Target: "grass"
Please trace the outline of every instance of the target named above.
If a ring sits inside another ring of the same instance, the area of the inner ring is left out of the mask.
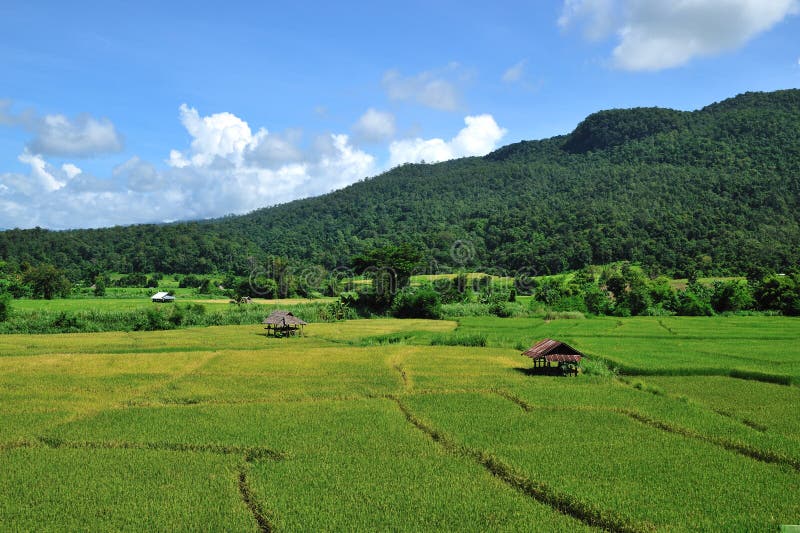
[[[653,526],[657,528],[742,530],[788,523],[800,512],[800,501],[784,496],[800,491],[800,479],[796,472],[760,463],[705,442],[694,440],[642,424],[621,413],[565,408],[526,412],[501,397],[483,394],[416,395],[408,400],[412,410],[468,449],[488,454],[519,476],[526,478],[563,500],[580,502],[582,506],[600,516],[606,516],[633,530],[646,530]],[[731,480],[738,480],[735,490],[730,490]]]
[[[769,530],[800,517],[800,453],[800,387],[731,378],[731,373],[780,371],[793,378],[800,359],[800,321],[778,317],[656,318],[557,320],[474,317],[457,322],[384,319],[309,324],[302,338],[266,339],[260,325],[231,325],[173,330],[0,336],[0,530],[25,530],[427,530],[490,531],[607,529],[629,531],[706,529]],[[576,379],[532,375],[519,349],[545,337],[558,338],[593,355]]]
[[[120,298],[106,297],[70,298],[49,300],[35,299],[20,299],[12,301],[12,306],[15,311],[70,311],[74,312],[91,310],[96,311],[124,311],[166,307],[174,304],[154,304],[149,297],[156,293],[155,288],[135,297]],[[248,305],[283,306],[292,306],[334,302],[336,298],[305,299],[301,298],[271,299],[262,299],[258,298]],[[189,295],[184,296],[179,294],[176,302],[180,304],[197,303],[204,305],[210,310],[225,309],[231,307],[229,298],[213,298],[205,296]]]
[[[626,318],[602,317],[583,320],[502,319],[491,317],[466,317],[459,320],[459,333],[468,334],[484,332],[488,337],[488,345],[509,348],[548,337],[564,341],[586,353],[601,358],[624,374],[635,375],[709,375],[730,376],[788,384],[800,382],[800,319],[787,317],[640,317]]]
[[[481,333],[469,334],[463,334],[451,333],[449,334],[441,334],[434,336],[431,340],[431,345],[436,346],[462,346],[485,347],[487,343],[487,336]]]
[[[110,531],[223,530],[256,531],[251,515],[239,497],[234,477],[229,473],[236,467],[236,459],[207,453],[182,453],[142,450],[102,450],[54,449],[36,447],[10,450],[0,454],[0,496],[0,529],[7,531],[72,531],[85,530]]]
[[[163,330],[194,326],[260,324],[264,317],[276,309],[284,309],[309,322],[333,320],[327,300],[310,300],[305,303],[291,303],[299,300],[263,300],[266,304],[231,305],[227,303],[205,303],[185,300],[181,303],[155,304],[145,300],[133,300],[119,299],[111,300],[96,299],[84,301],[80,300],[55,300],[51,309],[45,301],[33,300],[27,301],[29,309],[14,310],[10,318],[0,324],[0,334],[19,333],[63,333],[150,330]]]
[[[708,377],[687,376],[683,377],[654,377],[647,377],[647,382],[658,386],[668,394],[683,397],[702,406],[741,421],[756,428],[789,436],[800,436],[800,417],[797,413],[797,408],[800,404],[800,388],[753,381],[737,380],[714,376]],[[800,439],[797,447],[800,449]]]

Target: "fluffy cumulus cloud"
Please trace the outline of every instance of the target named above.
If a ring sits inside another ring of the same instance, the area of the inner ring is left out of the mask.
[[[484,155],[495,149],[500,140],[504,137],[507,131],[499,126],[491,115],[484,114],[475,116],[468,116],[464,118],[465,126],[455,137],[448,141],[439,138],[427,139],[418,138],[395,141],[390,144],[390,166],[411,162],[439,162],[459,157]]]
[[[289,163],[296,163],[302,161],[303,157],[302,151],[297,145],[301,141],[302,133],[298,130],[290,130],[279,134],[267,133],[262,133],[255,141],[248,151],[246,156],[254,164],[270,168],[282,166]]]
[[[362,139],[369,142],[378,142],[387,140],[393,137],[395,133],[395,116],[391,113],[370,108],[359,118],[358,122],[354,125],[353,129],[357,136]]]
[[[29,145],[29,150],[43,155],[60,156],[85,157],[106,153],[113,153],[122,150],[122,142],[113,124],[108,119],[96,119],[87,115],[81,115],[72,120],[63,115],[45,115],[38,125],[36,136]]]
[[[189,107],[184,103],[180,107],[180,120],[193,139],[191,143],[191,160],[186,160],[181,154],[178,158],[180,162],[174,166],[186,166],[190,164],[201,167],[211,164],[215,158],[230,158],[239,163],[246,148],[253,144],[254,137],[247,123],[233,114],[226,112],[200,117],[196,109]],[[172,151],[170,159],[176,152]]]
[[[112,173],[112,177],[118,182],[125,185],[128,190],[137,193],[155,192],[161,189],[166,185],[163,175],[150,163],[142,160],[137,156],[135,156],[123,163],[114,167]]]
[[[123,147],[123,142],[113,123],[105,118],[96,118],[84,113],[71,119],[61,114],[50,114],[41,116],[31,109],[18,113],[11,113],[11,101],[0,101],[0,125],[21,127],[34,135],[27,147],[29,152],[46,156],[71,157],[89,157],[102,154],[119,152]]]
[[[166,151],[167,159],[157,165],[133,155],[114,166],[108,176],[98,177],[85,171],[73,161],[51,162],[49,156],[25,146],[18,158],[26,170],[0,174],[0,228],[41,226],[56,229],[208,218],[247,211],[341,188],[392,166],[407,162],[440,161],[463,156],[482,155],[494,149],[506,133],[489,114],[466,116],[464,126],[452,139],[422,138],[398,140],[389,145],[389,161],[379,165],[374,156],[362,150],[345,133],[329,133],[304,140],[300,131],[269,132],[266,128],[253,128],[242,118],[227,112],[204,115],[188,105],[179,107],[179,117],[191,140],[184,146]],[[356,137],[387,140],[395,135],[394,116],[370,108],[353,127]]]
[[[459,93],[456,85],[457,81],[451,78],[459,75],[459,67],[456,63],[441,71],[426,71],[412,76],[404,76],[397,70],[390,70],[385,73],[382,80],[383,86],[390,100],[399,101],[412,101],[430,108],[446,111],[453,111],[459,108]]]
[[[186,148],[170,150],[166,166],[158,167],[135,156],[115,166],[108,178],[100,178],[87,174],[70,161],[57,166],[49,163],[45,155],[26,148],[18,159],[28,167],[28,172],[0,174],[0,228],[41,226],[52,228],[90,227],[147,222],[205,218],[243,212],[301,197],[324,193],[347,185],[375,173],[377,169],[374,157],[355,147],[347,134],[327,134],[314,139],[306,149],[300,146],[300,133],[295,131],[273,134],[263,128],[254,131],[244,120],[231,113],[219,113],[203,116],[195,109],[183,104],[179,110],[181,122],[192,139]]]
[[[656,0],[566,0],[558,24],[563,28],[582,23],[588,38],[601,39],[615,32],[619,41],[613,52],[613,62],[616,67],[628,70],[659,70],[684,65],[694,57],[711,56],[740,47],[757,35],[768,30],[788,16],[800,13],[800,0],[677,0],[669,3]]]
[[[245,121],[230,113],[219,113],[201,117],[195,109],[183,105],[179,108],[181,121],[192,139],[189,149],[185,151],[171,150],[168,162],[185,186],[193,209],[201,206],[197,216],[206,216],[245,211],[303,196],[324,193],[363,178],[376,170],[374,157],[354,147],[346,134],[332,134],[320,136],[309,149],[303,150],[297,145],[300,133],[292,132],[276,136],[263,127],[254,133]]]

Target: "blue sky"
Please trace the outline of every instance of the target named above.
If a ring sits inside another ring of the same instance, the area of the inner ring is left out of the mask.
[[[0,228],[41,226],[56,229],[205,218],[238,213],[336,189],[404,162],[433,161],[486,153],[507,143],[568,133],[587,114],[611,107],[658,106],[689,110],[744,92],[794,88],[800,85],[800,0],[561,0],[530,2],[356,2],[295,5],[273,2],[230,2],[201,5],[197,2],[33,2],[0,5]]]

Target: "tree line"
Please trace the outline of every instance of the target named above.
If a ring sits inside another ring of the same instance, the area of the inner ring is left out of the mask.
[[[102,272],[142,273],[155,272],[249,276],[253,264],[262,264],[270,257],[284,257],[310,268],[353,267],[352,260],[379,246],[406,244],[414,247],[428,260],[450,268],[526,270],[543,276],[590,266],[624,260],[675,277],[742,275],[755,265],[777,272],[786,272],[800,263],[800,90],[749,93],[691,112],[646,108],[602,111],[588,117],[570,135],[509,145],[489,155],[433,164],[408,164],[327,195],[210,221],[66,231],[18,230],[0,231],[0,258],[21,268],[49,264],[57,266],[71,283],[93,278]],[[453,243],[468,242],[472,253],[467,257],[452,258]]]

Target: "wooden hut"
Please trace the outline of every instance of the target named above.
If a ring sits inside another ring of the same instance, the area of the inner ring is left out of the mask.
[[[279,337],[296,335],[299,331],[302,335],[302,329],[306,322],[294,316],[291,312],[285,311],[275,311],[262,321],[267,331],[267,336],[272,336]]]
[[[523,355],[532,359],[534,363],[534,369],[542,369],[546,371],[552,368],[552,363],[558,363],[556,368],[566,375],[577,375],[577,367],[584,355],[584,354],[574,348],[563,342],[551,339],[545,339],[540,341],[524,352]]]

